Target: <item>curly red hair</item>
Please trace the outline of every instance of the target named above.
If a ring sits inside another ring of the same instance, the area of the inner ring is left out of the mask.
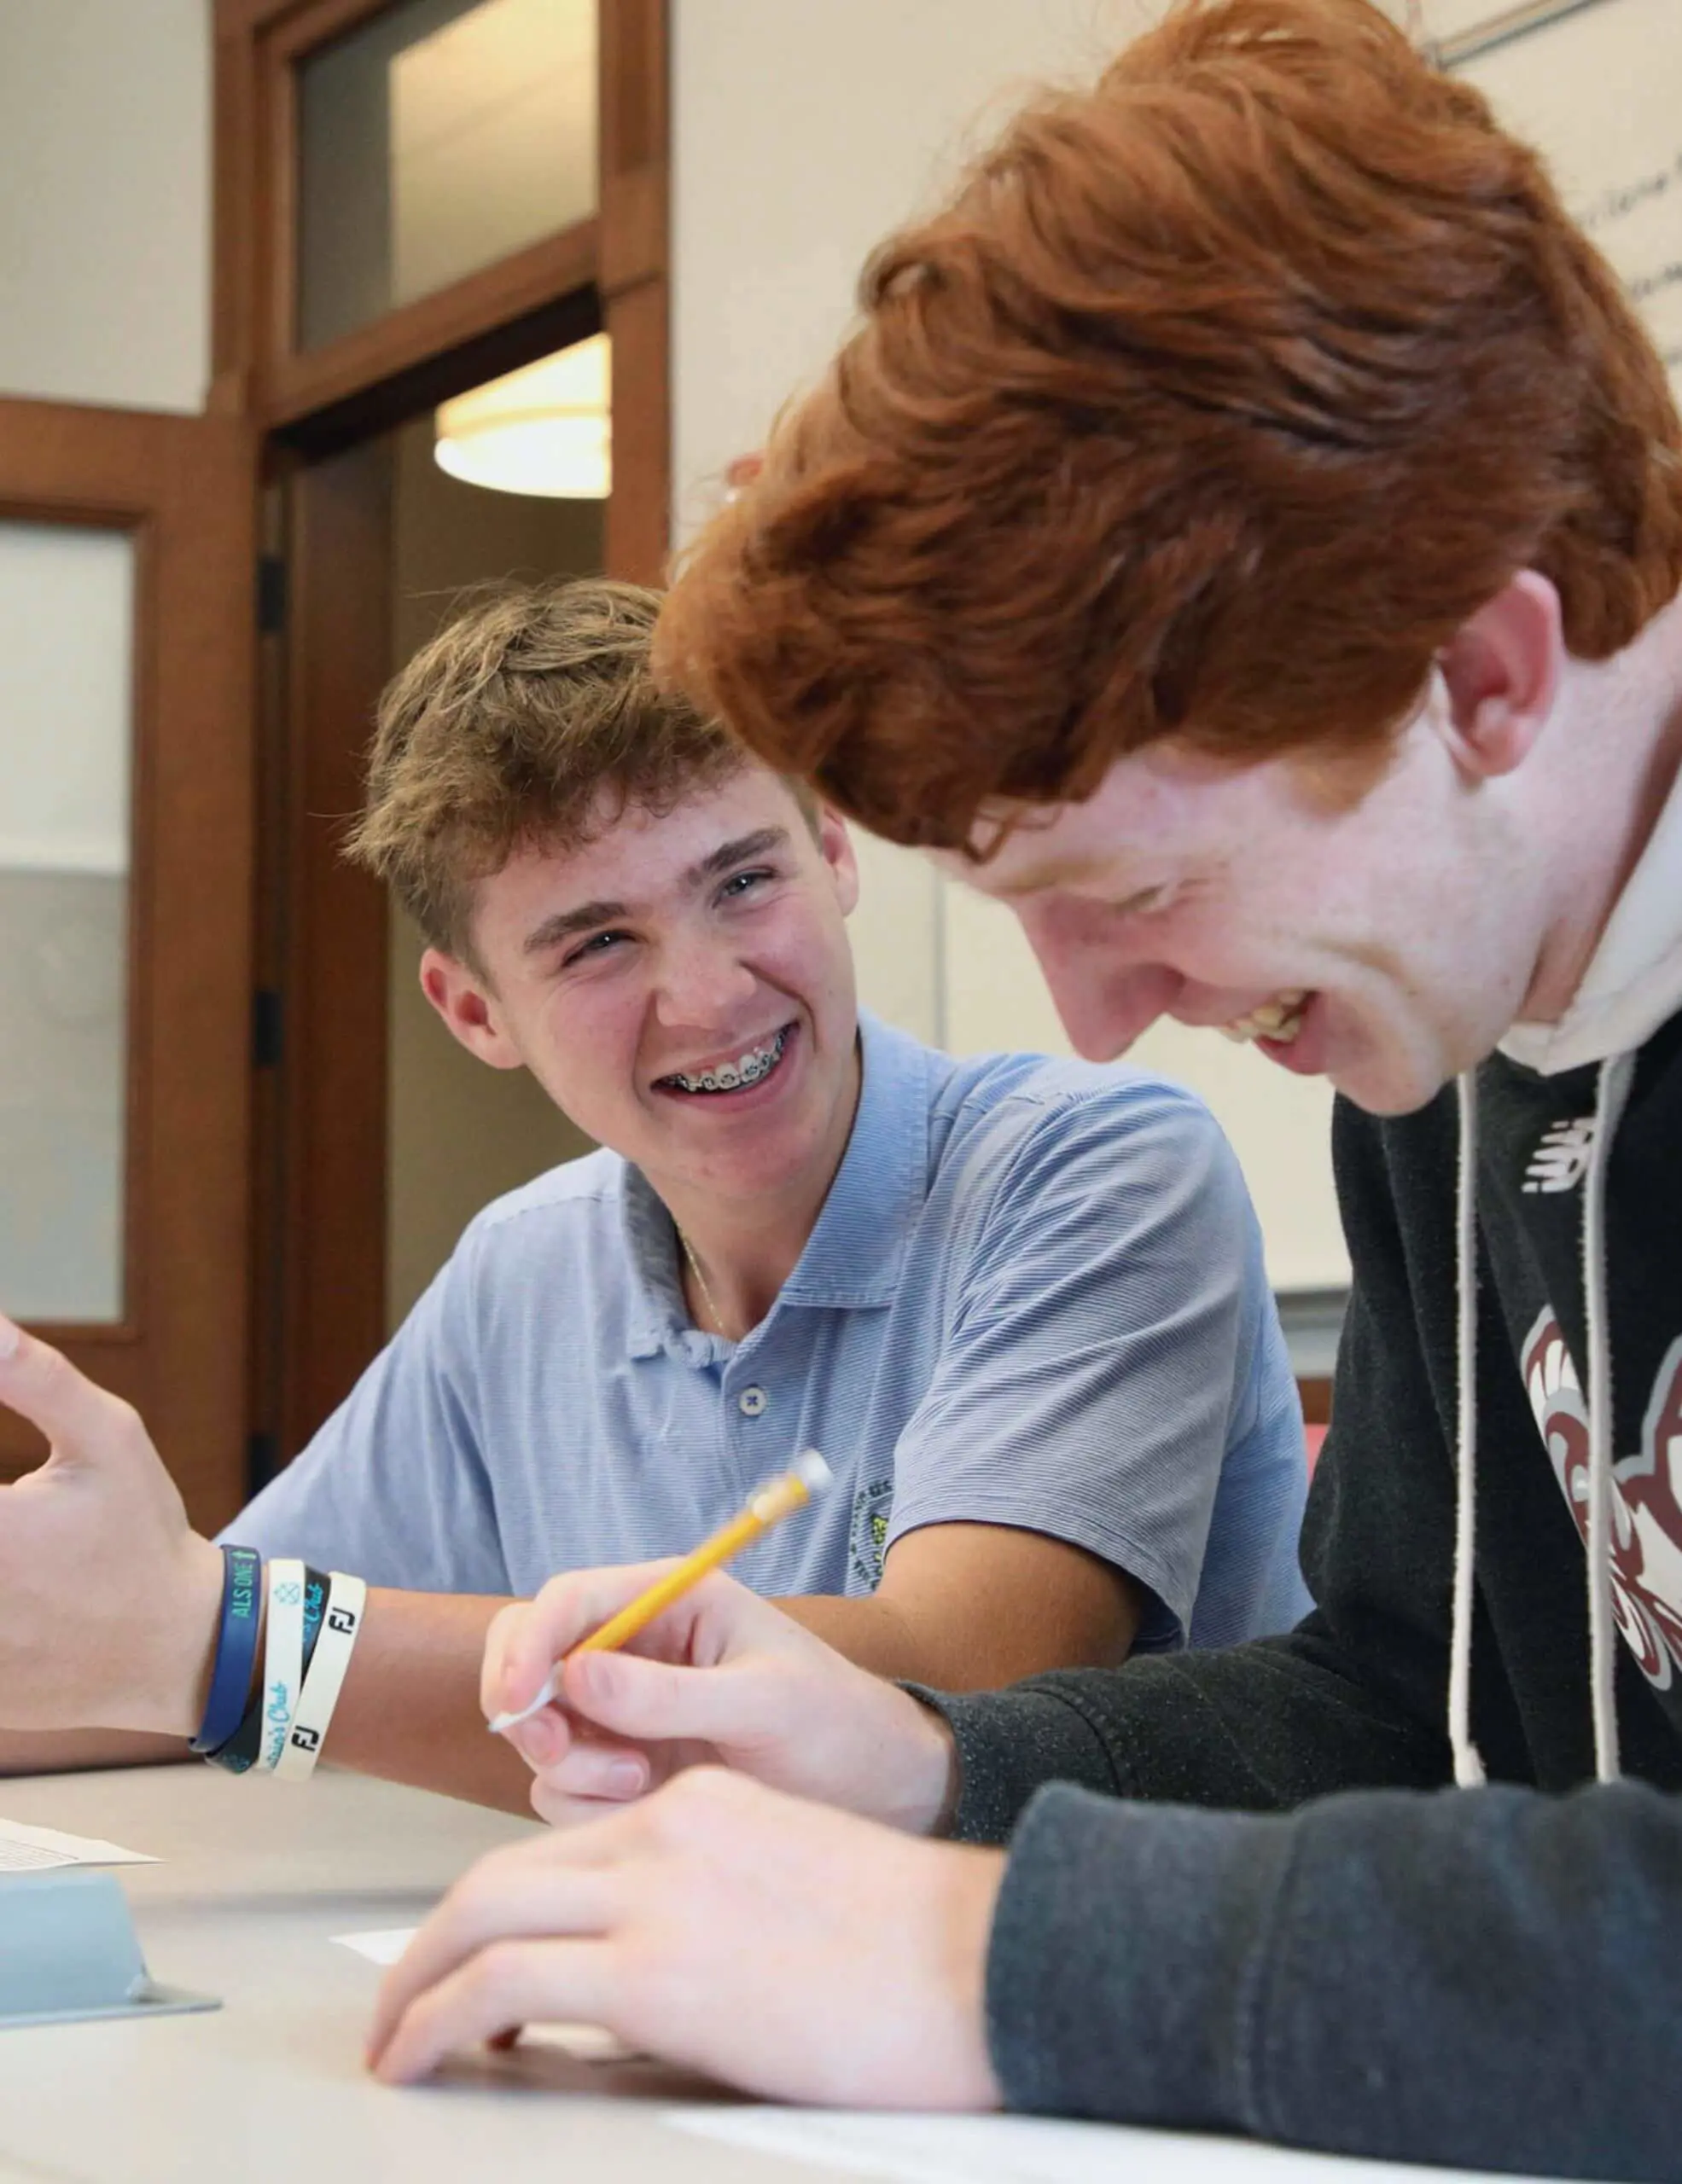
[[[780,421],[761,469],[692,549],[661,619],[658,664],[775,767],[809,777],[842,809],[899,842],[963,847],[996,802],[1078,800],[1120,755],[1171,735],[1245,762],[1290,749],[1373,757],[1418,700],[1434,653],[1520,568],[1539,568],[1558,587],[1571,651],[1594,659],[1620,649],[1682,584],[1682,485],[1677,420],[1662,365],[1609,269],[1563,212],[1539,156],[1499,130],[1476,90],[1436,71],[1368,0],[1183,0],[1084,93],[1041,97],[971,169],[947,209],[888,240],[863,276],[863,319],[822,383]]]

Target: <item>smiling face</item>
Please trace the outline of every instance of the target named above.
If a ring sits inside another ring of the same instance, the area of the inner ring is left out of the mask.
[[[856,869],[844,825],[825,813],[814,831],[784,783],[750,764],[661,816],[634,808],[611,820],[594,839],[565,854],[527,848],[476,889],[472,928],[477,970],[432,949],[422,961],[426,993],[463,1044],[497,1067],[527,1066],[573,1121],[641,1169],[681,1221],[698,1220],[707,1200],[821,1203],[846,1144],[858,1091],[855,983],[844,921],[857,898]]]
[[[1388,768],[1359,801],[1330,798],[1295,761],[1281,759],[1237,770],[1160,745],[1116,763],[1088,801],[1029,815],[994,859],[975,867],[948,856],[939,860],[956,877],[1010,903],[1034,949],[1073,1043],[1093,1060],[1119,1054],[1160,1015],[1251,1036],[1271,1060],[1301,1074],[1322,1074],[1369,1111],[1402,1113],[1423,1104],[1449,1077],[1487,1055],[1520,1013],[1537,967],[1546,913],[1511,779],[1468,770],[1429,707],[1402,732]]]

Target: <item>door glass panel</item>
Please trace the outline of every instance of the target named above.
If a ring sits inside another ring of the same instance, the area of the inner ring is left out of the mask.
[[[597,200],[597,0],[407,0],[307,58],[297,67],[299,184],[297,342],[311,350],[593,213]]]
[[[0,1304],[33,1321],[110,1321],[122,1316],[134,578],[133,541],[126,532],[0,520]]]

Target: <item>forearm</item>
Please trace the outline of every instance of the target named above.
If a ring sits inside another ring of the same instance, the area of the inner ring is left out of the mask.
[[[995,1689],[1047,1664],[1042,1647],[1012,1644],[1010,1633],[971,1631],[931,1616],[925,1623],[914,1612],[879,1597],[808,1595],[779,1599],[775,1604],[785,1613],[858,1666],[888,1680],[963,1693]]]
[[[0,1729],[0,1777],[52,1774],[175,1762],[189,1757],[186,1744],[180,1739],[144,1732],[93,1728],[66,1731],[17,1731]]]
[[[875,1597],[850,1598],[830,1595],[804,1595],[778,1598],[773,1605],[858,1666],[891,1681],[922,1681],[917,1670],[905,1664],[921,1653],[916,1634],[891,1606]]]
[[[505,1601],[497,1598],[419,1594],[374,1589],[323,1752],[325,1763],[521,1814],[530,1812],[530,1771],[503,1740],[488,1735],[479,1701],[480,1671],[488,1625]],[[48,1733],[0,1730],[0,1776],[169,1762],[189,1756],[182,1739],[137,1731],[93,1728]]]
[[[1125,1659],[1140,1619],[1144,1598],[1134,1580],[1078,1550],[1021,1533],[996,1532],[990,1560],[983,1526],[953,1527],[922,1566],[891,1568],[881,1590],[864,1598],[814,1595],[780,1600],[780,1609],[855,1664],[888,1679],[954,1693],[989,1692],[1047,1671],[1077,1665],[1114,1665]],[[905,1540],[896,1552],[907,1557],[936,1537],[934,1530]],[[1021,1567],[1023,1552],[1035,1563],[1030,1577]]]
[[[323,1749],[327,1763],[524,1815],[530,1812],[531,1772],[503,1739],[489,1735],[480,1703],[480,1676],[486,1631],[505,1600],[498,1598],[420,1594],[375,1588]]]
[[[1568,2175],[1655,2178],[1675,2175],[1673,2028],[1682,2013],[1682,1961],[1670,1942],[1682,1920],[1682,1804],[1648,1787],[1627,1783],[1557,1799],[1508,1788],[1431,1795],[1373,1792],[1321,1800],[1288,1815],[1259,1816],[1128,1805],[1052,1787],[1033,1803],[1014,1844],[992,1929],[988,1972],[988,2028],[993,2064],[1011,2106],[1157,2124],[1238,2129],[1345,2153]]]

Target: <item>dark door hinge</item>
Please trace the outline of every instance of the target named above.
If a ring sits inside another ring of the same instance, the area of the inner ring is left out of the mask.
[[[277,1067],[282,1059],[283,1039],[282,996],[277,990],[264,988],[255,990],[253,996],[253,1066],[259,1071]]]
[[[276,1475],[280,1467],[278,1437],[271,1431],[259,1431],[250,1433],[247,1442],[247,1495],[255,1495]]]
[[[255,594],[257,625],[259,634],[275,634],[285,626],[288,599],[288,573],[285,558],[276,554],[261,554],[257,559]]]

